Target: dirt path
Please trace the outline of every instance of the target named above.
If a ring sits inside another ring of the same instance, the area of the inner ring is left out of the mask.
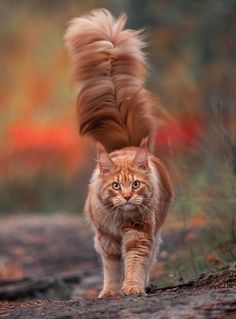
[[[49,216],[41,216],[16,216],[8,218],[0,218],[0,318],[17,319],[57,318],[61,319],[94,318],[160,318],[164,319],[171,318],[236,318],[236,272],[234,268],[212,274],[204,274],[195,280],[183,284],[179,283],[174,286],[159,288],[153,285],[148,291],[148,295],[134,298],[128,297],[117,299],[110,299],[100,300],[95,298],[102,283],[99,259],[93,248],[92,241],[92,235],[81,218],[74,216],[59,215]]]
[[[236,288],[230,289],[220,289],[216,290],[202,289],[198,289],[193,291],[169,292],[161,292],[143,297],[132,298],[128,297],[117,299],[101,300],[95,299],[64,301],[41,301],[29,303],[19,303],[17,306],[16,303],[6,303],[1,305],[0,318],[23,319],[38,319],[44,318],[57,319],[100,318],[141,318],[157,319],[160,318],[165,319],[169,318],[173,319],[196,318],[236,318]]]

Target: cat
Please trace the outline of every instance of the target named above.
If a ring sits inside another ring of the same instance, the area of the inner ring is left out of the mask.
[[[168,172],[162,161],[152,154],[153,134],[155,127],[155,122],[152,114],[153,100],[150,93],[144,88],[144,81],[147,71],[147,64],[142,49],[146,46],[140,31],[124,29],[126,21],[126,15],[121,15],[117,20],[105,9],[98,9],[85,16],[73,19],[70,23],[65,35],[65,41],[71,59],[73,79],[78,89],[77,108],[80,134],[92,137],[97,144],[98,162],[92,175],[85,207],[85,213],[95,233],[95,248],[101,256],[103,264],[104,282],[99,298],[112,296],[133,295],[144,294],[149,281],[149,269],[158,251],[160,242],[160,230],[165,220],[172,197],[172,183]]]

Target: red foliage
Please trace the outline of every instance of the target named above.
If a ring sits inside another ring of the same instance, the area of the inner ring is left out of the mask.
[[[8,132],[10,154],[10,160],[21,161],[28,165],[28,167],[39,166],[45,167],[45,165],[56,168],[58,164],[64,168],[75,169],[80,164],[84,157],[85,149],[85,145],[79,138],[75,128],[72,127],[71,123],[61,122],[47,126],[35,126],[18,123],[11,127]]]
[[[72,130],[70,126],[64,123],[50,126],[30,126],[19,123],[11,128],[9,131],[10,143],[11,147],[17,152],[29,149],[33,150],[34,149],[45,151],[46,150],[55,150],[59,152],[71,152],[71,151],[75,145],[75,137]]]
[[[190,219],[189,224],[190,222],[190,225],[197,227],[202,227],[207,224],[206,215],[205,213],[201,212],[198,213]]]
[[[191,117],[190,116],[186,116],[182,118],[175,122],[169,122],[159,128],[156,135],[156,142],[158,149],[161,149],[165,151],[174,149],[176,151],[182,151],[187,150],[192,148],[196,145],[199,140],[200,134],[202,130],[202,121],[199,115],[195,115]]]
[[[8,152],[1,150],[0,158],[1,168],[9,167],[16,165],[31,169],[44,169],[48,167],[55,169],[69,169],[71,172],[78,167],[85,158],[85,145],[79,137],[77,131],[67,119],[59,122],[48,125],[35,125],[19,121],[17,122],[8,129]],[[156,136],[156,142],[159,149],[165,150],[185,151],[195,146],[199,138],[202,126],[198,116],[192,117],[185,117],[177,122],[170,122],[164,126],[160,127]]]

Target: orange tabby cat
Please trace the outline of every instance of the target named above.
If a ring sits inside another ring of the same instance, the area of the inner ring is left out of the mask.
[[[151,114],[152,100],[149,93],[144,87],[144,78],[146,74],[146,63],[142,49],[145,45],[139,31],[125,30],[126,15],[122,15],[116,21],[106,9],[99,9],[86,16],[78,18],[72,20],[66,33],[65,40],[71,57],[74,80],[78,87],[79,92],[77,102],[80,133],[89,135],[97,142],[98,154],[98,164],[92,176],[85,208],[85,212],[95,231],[95,247],[102,257],[104,273],[104,286],[98,297],[140,294],[144,294],[149,278],[149,268],[157,253],[160,241],[160,229],[164,222],[172,196],[171,182],[167,170],[161,161],[149,152],[154,125],[153,118]]]

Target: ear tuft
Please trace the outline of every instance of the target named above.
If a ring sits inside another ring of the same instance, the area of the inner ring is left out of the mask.
[[[146,149],[147,151],[148,147],[149,137],[148,136],[142,139],[140,144],[139,147],[142,147]]]
[[[98,156],[98,163],[101,174],[105,176],[109,174],[115,167],[115,165],[113,161],[111,159],[109,155],[106,151],[102,144],[98,143],[96,144]]]
[[[137,152],[133,161],[133,166],[138,169],[144,170],[148,170],[149,167],[148,162],[148,155],[146,147],[140,147],[137,151]]]

